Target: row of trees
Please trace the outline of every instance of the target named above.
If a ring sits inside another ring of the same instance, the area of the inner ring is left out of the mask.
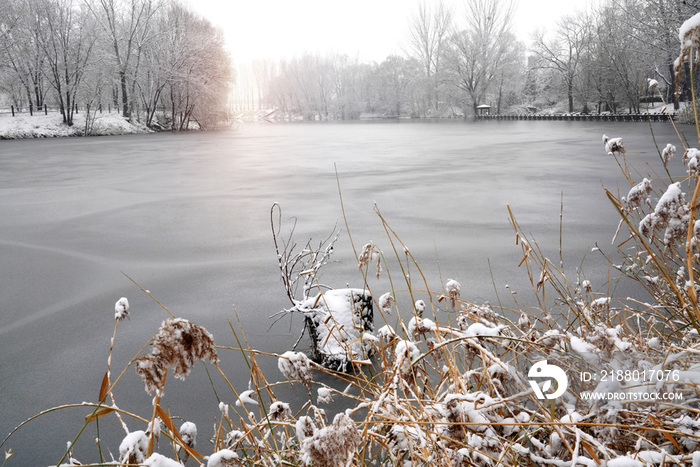
[[[533,34],[532,61],[525,91],[529,98],[536,98],[544,91],[566,99],[567,111],[584,110],[591,104],[596,104],[597,110],[638,112],[642,110],[642,103],[651,99],[646,84],[650,78],[664,84],[667,102],[673,102],[678,110],[678,95],[683,99],[688,98],[690,82],[685,78],[680,84],[680,89],[676,90],[672,64],[679,54],[678,28],[685,20],[699,11],[700,3],[696,0],[608,0],[595,9],[584,11],[562,18],[553,32],[538,31]]]
[[[646,81],[653,78],[662,83],[670,103],[674,98],[673,62],[679,51],[678,29],[684,20],[696,13],[700,6],[700,0],[606,0],[596,6],[562,18],[548,30],[533,31],[528,46],[517,39],[514,32],[514,2],[501,0],[466,0],[464,12],[455,12],[440,1],[423,1],[410,20],[402,55],[390,56],[380,63],[367,64],[340,54],[306,54],[290,60],[256,60],[249,71],[252,78],[243,97],[248,104],[312,118],[356,118],[363,113],[413,117],[474,115],[479,104],[490,104],[495,112],[523,112],[528,107],[555,108],[557,103],[565,102],[557,111],[641,111],[643,102],[649,99]],[[687,93],[689,84],[683,80],[683,92]]]
[[[150,126],[166,125],[173,129],[184,129],[192,119],[205,126],[215,123],[227,109],[227,99],[233,76],[231,61],[226,50],[222,32],[209,22],[174,0],[1,0],[0,5],[0,93],[8,96],[16,108],[58,106],[66,124],[72,125],[76,104],[95,110],[104,107],[114,108],[132,121],[137,119]]]
[[[248,104],[252,101],[260,108],[276,108],[288,113],[325,118],[356,118],[363,113],[397,116],[428,116],[465,114],[473,111],[495,90],[498,103],[510,104],[514,100],[516,75],[524,66],[523,45],[516,40],[512,30],[513,3],[494,0],[469,0],[463,26],[456,29],[455,13],[442,2],[423,2],[411,22],[404,55],[392,55],[380,63],[361,63],[358,59],[338,54],[306,54],[286,61],[256,60],[251,67],[253,86],[248,85],[248,95],[242,97]]]

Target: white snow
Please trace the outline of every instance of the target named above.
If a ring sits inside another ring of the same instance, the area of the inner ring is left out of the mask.
[[[396,336],[394,329],[389,325],[385,325],[377,331],[377,335],[381,343],[385,346],[392,342]]]
[[[274,420],[287,420],[292,417],[292,413],[289,404],[284,402],[276,401],[270,405],[269,410],[270,417]]]
[[[666,147],[664,149],[662,153],[662,157],[665,164],[667,164],[671,158],[672,159],[675,155],[676,151],[676,147],[672,144],[668,143]]]
[[[257,401],[253,398],[257,395],[255,390],[246,390],[240,394],[238,399],[236,402],[236,406],[242,407],[245,404],[259,405]]]
[[[685,235],[689,218],[689,208],[685,201],[685,195],[682,190],[680,181],[668,186],[666,190],[657,203],[653,212],[644,217],[639,225],[640,232],[646,236],[651,236],[656,229],[666,229],[664,235],[664,244],[670,247],[683,239]],[[694,155],[690,160],[697,160]]]
[[[635,458],[640,461],[641,461],[643,465],[661,465],[678,464],[678,459],[664,451],[659,452],[659,451],[644,450],[639,452],[635,454]]]
[[[158,453],[154,453],[142,464],[149,467],[182,467],[181,463],[174,460],[166,457]]]
[[[393,296],[390,292],[383,294],[379,299],[378,304],[382,312],[391,315],[392,311],[393,303],[394,305],[395,300]]]
[[[47,116],[42,113],[36,113],[32,117],[27,113],[17,114],[13,117],[9,114],[0,114],[0,139],[41,138],[52,137],[83,136],[85,128],[85,113],[81,112],[74,115],[74,126],[64,125],[60,113],[50,112]],[[115,135],[141,133],[147,133],[151,131],[141,124],[131,125],[122,115],[115,113],[98,113],[94,115],[95,120],[91,135]]]
[[[224,403],[223,401],[219,403],[219,409],[224,417],[228,418],[229,416],[229,405]]]
[[[317,403],[322,404],[329,404],[333,402],[333,400],[332,393],[330,389],[326,387],[319,387],[317,391]]]
[[[142,463],[146,460],[145,455],[148,448],[148,437],[144,431],[139,430],[130,433],[123,439],[119,447],[120,458],[120,463],[124,464],[129,463]]]
[[[459,298],[461,291],[461,284],[457,281],[453,279],[449,279],[445,285],[445,289],[448,295],[455,298]]]
[[[698,38],[700,34],[700,13],[698,13],[693,16],[684,22],[679,29],[679,39],[681,42],[681,48],[692,47],[694,43],[698,43]]]
[[[197,428],[195,423],[186,421],[180,426],[179,433],[183,441],[190,447],[194,447],[196,444]]]
[[[618,137],[614,138],[610,138],[603,134],[603,144],[604,142],[606,152],[610,155],[612,155],[615,153],[624,154],[625,152],[624,144],[621,138]]]
[[[237,465],[238,456],[235,452],[228,449],[222,449],[211,455],[208,459],[207,463],[207,467],[225,467],[235,465]]]
[[[590,355],[599,352],[599,349],[593,345],[578,337],[573,335],[569,335],[571,348],[574,352],[582,356],[587,360],[592,356]]]
[[[436,324],[432,320],[425,318],[425,319],[418,316],[414,316],[409,322],[408,327],[409,331],[412,335],[416,336],[420,334],[428,332],[435,331],[437,328]]]
[[[313,322],[314,331],[316,335],[315,342],[317,351],[323,359],[330,363],[340,363],[341,369],[350,361],[365,360],[371,352],[373,348],[371,341],[361,339],[364,332],[372,329],[364,329],[365,324],[360,316],[361,311],[359,309],[364,301],[371,301],[371,297],[366,290],[349,288],[330,290],[310,298],[303,303],[300,308],[310,310],[307,315]]]
[[[316,431],[317,430],[312,418],[309,416],[300,416],[297,421],[295,425],[295,429],[297,438],[301,445],[303,440],[312,436],[313,436]]]
[[[661,349],[661,345],[660,340],[658,337],[654,337],[650,339],[649,339],[647,343],[648,346],[652,349],[657,350]]]
[[[408,371],[412,364],[420,357],[421,353],[419,349],[411,342],[404,340],[400,340],[396,346],[395,353],[396,358],[395,362],[396,368],[397,366],[402,374]]]
[[[623,202],[627,204],[627,207],[634,207],[639,206],[642,201],[648,196],[652,189],[651,183],[650,179],[644,178],[641,182],[631,188],[626,198],[623,198]]]
[[[621,456],[610,460],[606,463],[608,467],[643,467],[642,462],[631,458],[627,456]]]
[[[305,354],[301,352],[287,351],[278,358],[278,368],[283,375],[289,380],[300,380],[304,385],[308,384],[311,379],[311,366],[310,361]]]
[[[465,330],[465,335],[469,337],[493,337],[498,336],[505,327],[504,325],[499,325],[494,327],[488,326],[482,323],[473,323]]]
[[[115,304],[115,320],[122,320],[128,318],[129,312],[128,313],[129,307],[129,303],[127,297],[121,297]]]

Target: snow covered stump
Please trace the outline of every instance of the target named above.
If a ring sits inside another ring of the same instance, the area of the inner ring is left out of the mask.
[[[365,338],[365,333],[372,332],[374,328],[374,317],[372,297],[368,291],[361,289],[346,288],[330,290],[307,299],[298,310],[303,312],[305,317],[305,324],[309,330],[312,342],[312,354],[314,359],[326,368],[345,371],[350,362],[367,360],[372,352],[373,347],[370,340]]]
[[[378,340],[372,335],[374,314],[372,295],[365,289],[353,288],[333,289],[319,281],[319,270],[329,262],[340,232],[331,235],[314,248],[310,239],[299,251],[293,239],[294,227],[285,238],[280,235],[281,207],[275,202],[270,211],[271,229],[284,290],[292,306],[273,315],[278,320],[288,313],[299,313],[304,315],[305,331],[308,327],[312,342],[312,358],[326,368],[347,371],[349,363],[366,361],[371,355],[373,347],[372,342]],[[370,242],[365,247],[359,260],[361,269],[364,261],[370,262],[379,257],[379,250]],[[377,274],[381,264],[377,261]]]

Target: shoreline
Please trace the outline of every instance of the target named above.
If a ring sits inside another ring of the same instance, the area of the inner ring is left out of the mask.
[[[160,130],[149,128],[142,124],[128,122],[120,113],[96,114],[87,134],[84,114],[76,115],[73,126],[64,125],[60,114],[31,116],[22,114],[14,116],[0,114],[0,141],[11,140],[100,136],[117,136],[133,134],[166,133],[170,130]],[[669,120],[669,114],[646,113],[648,114],[608,114],[602,115],[562,114],[552,115],[546,114],[524,115],[484,115],[469,119],[455,118],[395,118],[385,117],[368,119],[342,120],[346,122],[408,121],[442,120],[446,122],[463,121],[477,122],[486,121],[586,121],[626,122],[633,123]],[[301,123],[340,122],[341,120],[298,120],[293,121],[279,120],[254,120],[246,123]],[[679,116],[671,115],[674,119]]]
[[[0,115],[0,140],[36,139],[43,138],[92,136],[108,136],[132,134],[143,134],[156,132],[144,125],[130,123],[122,116],[116,113],[100,114],[93,115],[90,124],[86,125],[85,113],[75,114],[73,126],[65,125],[59,112],[48,115],[37,115],[19,114],[14,116],[6,115]]]

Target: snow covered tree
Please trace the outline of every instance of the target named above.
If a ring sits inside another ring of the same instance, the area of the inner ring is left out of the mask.
[[[160,52],[165,54],[168,59],[167,69],[168,73],[166,91],[161,96],[170,110],[171,130],[183,130],[188,128],[191,121],[197,121],[200,127],[207,128],[214,121],[217,114],[227,111],[227,97],[233,74],[229,55],[226,50],[222,32],[205,19],[177,3],[173,3],[168,7],[166,38]]]
[[[468,0],[466,4],[465,27],[451,36],[446,53],[447,66],[449,70],[451,84],[466,95],[464,103],[471,106],[472,111],[476,115],[477,106],[484,102],[490,88],[496,85],[496,80],[500,67],[504,65],[504,59],[515,43],[512,30],[514,6],[512,1],[482,0]]]
[[[604,102],[609,110],[617,110],[618,103],[624,103],[631,112],[636,113],[640,112],[640,98],[647,87],[641,85],[645,78],[648,70],[645,61],[647,53],[647,48],[643,42],[638,39],[640,32],[635,24],[630,24],[623,10],[612,5],[607,5],[600,8],[598,12],[594,27],[596,32],[593,36],[590,49],[593,56],[590,61],[586,64],[591,76],[590,80],[594,85],[598,102]],[[631,10],[636,2],[626,2],[627,11]]]
[[[417,71],[414,62],[399,56],[393,55],[388,57],[385,61],[381,63],[378,69],[380,103],[383,113],[387,116],[396,117],[400,117],[406,113],[408,107],[412,102],[410,88],[411,82]]]
[[[611,4],[624,12],[625,28],[629,31],[634,31],[633,37],[639,41],[644,52],[640,58],[649,70],[651,76],[666,85],[666,102],[674,102],[674,107],[678,110],[678,101],[676,97],[673,63],[677,56],[680,44],[678,36],[678,29],[685,20],[700,11],[700,0],[628,0]],[[689,79],[683,79],[680,84],[682,88],[681,97],[688,97],[690,86]]]
[[[56,98],[65,124],[73,126],[73,117],[77,103],[76,98],[79,92],[87,68],[90,64],[91,54],[97,38],[94,20],[84,5],[76,0],[52,0],[42,3],[36,14],[40,22],[40,43],[45,55],[48,79],[55,92]]]
[[[9,75],[14,79],[7,79],[7,90],[18,107],[32,105],[37,109],[43,107],[47,85],[44,77],[45,69],[45,55],[40,42],[40,18],[38,10],[43,2],[27,0],[8,0],[0,3],[0,55]]]
[[[142,51],[150,36],[151,20],[160,7],[160,0],[97,0],[98,5],[94,6],[92,1],[87,3],[100,23],[110,42],[119,83],[122,111],[124,117],[130,118],[134,103],[133,99]]]
[[[425,102],[421,113],[425,114],[426,109],[431,108],[437,112],[439,107],[442,83],[441,74],[443,70],[443,56],[452,27],[453,11],[441,0],[430,5],[426,1],[422,0],[410,21],[406,47],[407,54],[415,59],[421,64],[422,78],[422,98]]]
[[[533,35],[533,53],[537,58],[537,67],[554,70],[563,82],[569,112],[573,112],[576,80],[581,74],[583,69],[582,65],[588,53],[593,31],[591,16],[582,12],[565,16],[558,22],[556,30],[549,34],[543,30],[536,31]]]

